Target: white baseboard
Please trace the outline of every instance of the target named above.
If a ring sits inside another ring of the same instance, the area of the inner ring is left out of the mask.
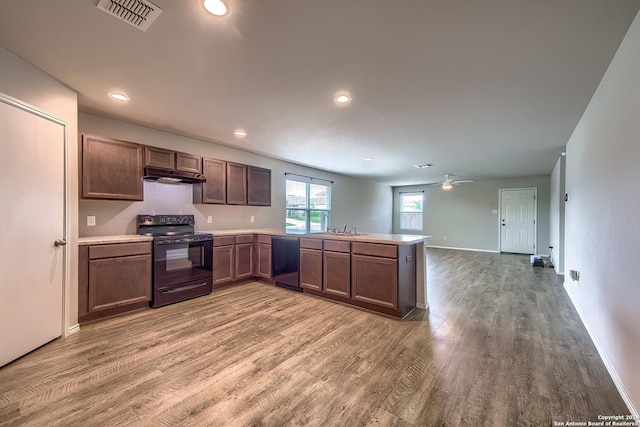
[[[565,280],[563,286],[579,316],[598,352],[604,364],[623,400],[631,413],[636,419],[640,416],[638,412],[625,389],[624,385],[612,364],[606,354],[603,347],[587,321],[587,319],[576,302],[575,298]]]
[[[477,252],[498,253],[499,253],[499,251],[489,250],[479,249],[465,248],[455,247],[439,246],[431,245],[427,245],[428,248],[448,249],[455,250],[472,251]]]
[[[80,329],[80,325],[78,324],[74,324],[76,325],[71,326],[68,331],[67,336],[68,336],[79,331]]]
[[[429,310],[429,306],[424,304],[418,303],[416,305],[417,308],[425,310]]]

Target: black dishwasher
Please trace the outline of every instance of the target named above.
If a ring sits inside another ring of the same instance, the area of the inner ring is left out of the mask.
[[[272,236],[272,276],[277,286],[301,292],[302,290],[299,283],[299,238],[287,236]]]

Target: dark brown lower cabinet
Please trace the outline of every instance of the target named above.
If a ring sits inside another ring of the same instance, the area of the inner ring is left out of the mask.
[[[270,279],[272,275],[271,267],[272,263],[271,261],[272,253],[271,236],[267,235],[258,235],[256,248],[257,252],[257,259],[255,272],[257,276],[263,278]]]
[[[331,294],[349,298],[351,295],[351,257],[350,253],[331,252],[325,250],[323,254],[323,262],[324,292]]]
[[[253,242],[249,243],[237,243],[235,247],[236,271],[236,279],[242,279],[251,277],[253,274]]]
[[[151,255],[137,255],[117,258],[112,258],[93,260],[89,261],[89,312],[100,310],[151,300]]]
[[[302,288],[322,291],[322,276],[323,271],[322,266],[323,254],[322,250],[304,248],[300,248],[300,260],[299,258],[300,265],[299,269],[300,277],[300,285]]]
[[[234,280],[234,252],[235,244],[227,245],[222,244],[218,246],[214,246],[213,254],[213,286],[224,284]],[[214,240],[214,245],[216,244],[217,236]]]
[[[352,299],[363,302],[390,308],[397,309],[398,303],[398,271],[396,259],[378,257],[361,255],[352,255]]]
[[[79,247],[79,310],[78,315],[81,322],[91,320],[137,308],[147,306],[151,298],[152,259],[151,252],[151,242],[137,242],[133,243],[125,243],[83,246]]]

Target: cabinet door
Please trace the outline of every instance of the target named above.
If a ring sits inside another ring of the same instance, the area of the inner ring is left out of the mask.
[[[398,285],[397,281],[398,271],[396,259],[359,255],[352,255],[352,299],[395,309],[397,309],[398,299]]]
[[[226,200],[227,204],[240,205],[247,205],[247,169],[246,165],[239,164],[235,163],[227,162],[227,189]]]
[[[124,257],[99,259],[89,261],[89,313],[93,312],[134,303],[147,301],[151,301],[151,270],[152,266],[151,255],[137,255]]]
[[[213,271],[214,285],[229,282],[234,279],[234,245],[230,245],[226,246],[215,246],[213,252]]]
[[[301,248],[300,251],[300,286],[303,288],[314,289],[312,290],[322,291],[322,250]]]
[[[193,184],[193,203],[226,204],[226,162],[221,160],[204,158],[202,162],[203,164],[203,173],[206,178],[206,182]]]
[[[145,162],[145,166],[150,167],[172,170],[175,170],[176,163],[175,162],[175,152],[170,150],[163,149],[155,147],[146,146],[144,149]]]
[[[253,275],[252,267],[253,263],[253,243],[243,243],[241,244],[236,244],[236,278],[239,279],[250,277]]]
[[[325,251],[323,255],[324,260],[323,271],[323,278],[324,292],[349,298],[351,295],[351,255],[348,253],[342,253]]]
[[[202,173],[202,157],[190,154],[177,152],[176,155],[176,170],[181,171],[197,173]]]
[[[258,253],[257,272],[257,276],[267,278],[272,278],[271,268],[271,264],[272,248],[271,244],[262,243],[258,243],[257,247]]]
[[[271,206],[271,169],[265,169],[252,166],[248,166],[247,171],[247,189],[248,205],[266,206]]]
[[[143,200],[143,186],[142,182],[143,170],[143,147],[137,144],[88,135],[82,135],[82,197],[87,198],[124,200],[132,200],[139,201]]]

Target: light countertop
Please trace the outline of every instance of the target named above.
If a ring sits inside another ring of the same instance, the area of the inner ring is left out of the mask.
[[[211,233],[215,236],[223,236],[245,234],[263,234],[275,236],[287,236],[307,238],[330,239],[351,241],[375,243],[400,244],[407,245],[424,242],[430,238],[430,236],[420,235],[398,234],[364,233],[355,235],[351,234],[323,233],[287,233],[282,230],[274,229],[236,229],[232,230],[201,230],[199,231]]]
[[[85,245],[108,244],[123,243],[129,243],[151,241],[154,239],[150,236],[134,235],[118,235],[116,236],[100,236],[80,237],[78,240],[78,245]]]
[[[223,236],[247,234],[263,234],[275,236],[289,236],[305,238],[340,240],[356,242],[375,243],[408,245],[415,244],[427,241],[430,236],[421,235],[399,234],[364,233],[356,235],[350,234],[322,233],[285,233],[284,231],[275,229],[234,229],[232,230],[197,230],[201,232],[211,233],[215,236]],[[80,237],[78,241],[79,245],[111,244],[120,243],[126,243],[152,241],[152,237],[137,235],[119,235],[117,236],[102,236]]]

